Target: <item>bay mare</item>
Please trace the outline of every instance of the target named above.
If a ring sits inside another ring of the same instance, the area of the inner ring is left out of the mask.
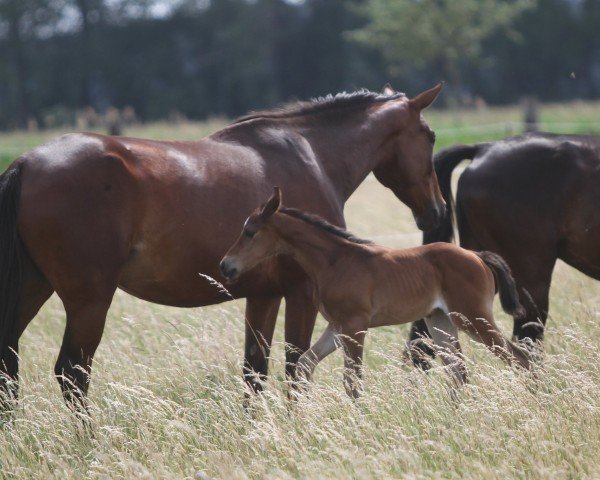
[[[439,152],[434,161],[441,189],[451,211],[439,227],[424,234],[424,243],[452,241],[453,233],[451,178],[453,170],[464,160],[472,161],[459,178],[455,210],[461,246],[473,250],[489,250],[497,253],[505,259],[513,272],[526,312],[524,316],[514,318],[513,338],[530,345],[542,341],[548,313],[551,279],[556,260],[560,259],[590,277],[600,281],[600,137],[594,136],[537,133],[509,138],[495,142],[467,145],[457,145]],[[428,335],[425,322],[416,322],[411,330],[410,341],[416,354],[412,357],[418,365],[423,349],[427,354],[427,348],[420,348],[418,339]]]
[[[65,135],[19,157],[0,178],[0,342],[3,388],[11,396],[17,395],[18,341],[25,328],[54,291],[62,300],[66,313],[66,328],[55,371],[65,397],[75,406],[85,402],[93,356],[100,342],[108,309],[117,287],[147,301],[181,307],[195,307],[225,301],[227,297],[199,274],[219,278],[218,262],[237,235],[237,226],[277,183],[286,188],[290,204],[316,212],[337,225],[344,225],[343,210],[346,200],[370,172],[412,210],[420,229],[433,227],[440,218],[444,208],[432,163],[433,134],[420,113],[433,101],[441,89],[439,85],[411,99],[389,89],[380,94],[364,91],[293,104],[282,109],[251,114],[202,140],[186,142],[156,141],[88,134]],[[269,349],[281,298],[286,300],[285,325],[288,371],[292,375],[298,356],[308,348],[317,311],[308,278],[293,260],[283,258],[265,263],[243,278],[231,292],[237,297],[246,297],[246,338],[244,371],[251,386],[257,390],[266,373]]]
[[[443,243],[398,250],[372,244],[334,226],[317,216],[281,206],[281,190],[276,187],[272,197],[246,220],[242,233],[220,263],[223,275],[233,282],[243,273],[271,257],[282,254],[291,255],[313,281],[315,300],[329,324],[322,336],[299,360],[298,368],[309,379],[316,365],[341,344],[345,352],[345,383],[349,396],[359,396],[364,341],[367,330],[374,327],[407,323],[423,316],[445,364],[450,368],[455,384],[460,385],[466,381],[466,368],[458,340],[458,329],[463,330],[509,364],[514,363],[528,369],[530,365],[527,353],[502,335],[494,321],[493,300],[498,286],[502,307],[509,313],[519,315],[522,311],[515,285],[509,269],[498,255],[488,252],[475,253],[451,244]]]

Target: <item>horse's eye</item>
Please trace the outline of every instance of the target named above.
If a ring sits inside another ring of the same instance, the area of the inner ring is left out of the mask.
[[[251,239],[255,236],[255,232],[247,230],[244,230],[244,236],[247,238]]]

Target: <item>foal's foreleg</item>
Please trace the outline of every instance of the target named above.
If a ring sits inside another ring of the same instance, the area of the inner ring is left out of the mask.
[[[341,339],[345,354],[344,369],[344,383],[347,394],[351,397],[356,399],[361,396],[363,388],[362,382],[363,374],[363,360],[364,342],[369,323],[361,318],[348,322],[343,325]]]
[[[467,382],[467,371],[465,362],[458,339],[458,329],[447,314],[440,310],[435,310],[425,321],[435,344],[437,352],[441,358],[445,366],[449,369],[456,386],[460,386]]]
[[[295,380],[297,363],[302,355],[309,349],[318,310],[313,297],[313,285],[307,280],[287,290],[284,296],[286,304],[285,315],[285,344],[286,366],[286,376],[291,380]]]

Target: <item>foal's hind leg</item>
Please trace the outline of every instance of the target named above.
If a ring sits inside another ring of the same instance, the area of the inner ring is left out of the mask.
[[[501,333],[495,322],[491,308],[483,310],[480,314],[463,315],[461,314],[452,314],[457,324],[471,336],[475,340],[485,345],[494,354],[510,365],[516,364],[526,369],[530,369],[530,360],[528,354],[522,349],[516,346]]]
[[[440,356],[443,362],[449,369],[456,386],[460,386],[467,382],[467,371],[465,362],[458,339],[458,329],[447,314],[440,309],[436,309],[425,320],[428,330],[432,337],[436,347],[436,351]]]

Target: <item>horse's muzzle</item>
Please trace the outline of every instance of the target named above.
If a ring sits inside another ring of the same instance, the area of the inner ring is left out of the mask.
[[[234,282],[239,277],[240,273],[239,269],[234,265],[229,260],[225,258],[220,262],[219,267],[221,273],[225,279],[229,282]]]
[[[427,211],[415,218],[418,228],[422,231],[426,231],[431,230],[437,228],[445,217],[447,212],[445,204],[440,203],[431,206]]]

